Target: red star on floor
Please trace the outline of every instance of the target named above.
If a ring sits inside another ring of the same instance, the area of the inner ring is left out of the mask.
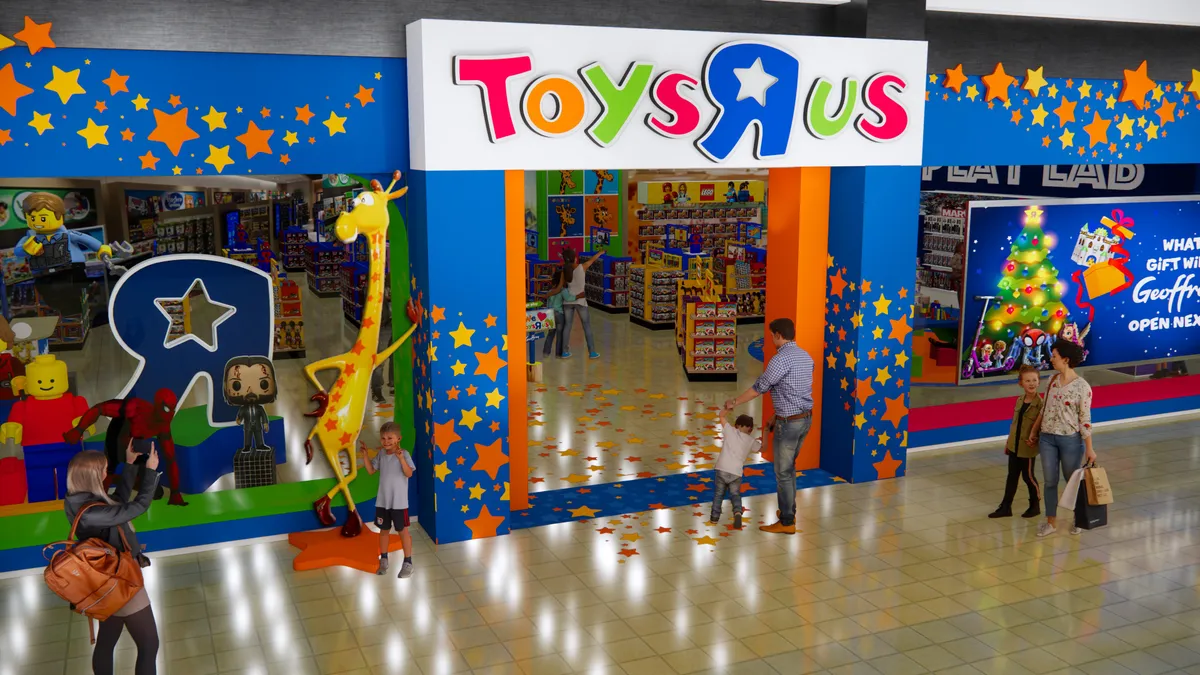
[[[357,537],[349,538],[342,536],[339,527],[327,530],[293,533],[288,536],[289,544],[301,550],[293,561],[293,570],[298,571],[316,570],[334,566],[345,566],[365,572],[373,572],[377,569],[379,561],[379,537],[365,528],[364,532]],[[389,540],[388,552],[400,550],[402,546],[399,535],[391,534]]]

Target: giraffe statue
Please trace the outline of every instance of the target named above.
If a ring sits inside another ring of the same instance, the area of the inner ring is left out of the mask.
[[[349,352],[305,365],[305,375],[319,391],[311,397],[317,404],[317,409],[305,415],[318,418],[305,443],[308,464],[313,458],[312,438],[317,437],[337,477],[337,484],[313,505],[322,526],[331,526],[336,522],[331,510],[331,498],[340,491],[347,502],[349,513],[341,532],[343,536],[354,537],[362,532],[363,522],[358,513],[349,488],[357,474],[357,459],[354,450],[362,426],[372,371],[408,340],[416,328],[420,317],[410,299],[406,309],[412,325],[398,340],[382,351],[378,351],[379,323],[384,296],[385,244],[389,223],[388,202],[404,195],[408,188],[391,191],[401,177],[398,170],[385,191],[378,181],[372,180],[370,192],[363,192],[353,200],[353,209],[339,216],[334,227],[337,238],[344,243],[351,243],[361,234],[367,238],[370,253],[367,291],[361,326],[355,343]],[[340,372],[330,391],[326,392],[316,377],[317,372],[336,368]],[[349,475],[343,474],[338,454],[347,452],[350,469]]]

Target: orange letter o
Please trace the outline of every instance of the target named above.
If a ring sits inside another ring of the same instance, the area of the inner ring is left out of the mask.
[[[560,76],[543,76],[530,84],[525,91],[522,100],[522,115],[526,123],[534,132],[544,136],[560,136],[574,131],[584,119],[586,108],[584,97],[580,86],[571,80]],[[558,111],[549,119],[542,111],[542,101],[547,96],[552,96]]]

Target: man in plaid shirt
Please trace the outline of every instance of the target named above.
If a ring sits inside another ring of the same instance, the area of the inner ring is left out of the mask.
[[[795,344],[795,326],[791,319],[782,318],[771,321],[768,329],[777,351],[753,386],[735,399],[725,402],[725,409],[730,410],[770,391],[775,417],[764,423],[764,430],[773,433],[773,451],[779,509],[779,521],[759,528],[767,533],[795,534],[795,464],[798,453],[810,429],[813,403],[812,392],[814,363],[812,358]]]

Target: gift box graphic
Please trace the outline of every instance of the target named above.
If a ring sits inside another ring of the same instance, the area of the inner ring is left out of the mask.
[[[1118,239],[1118,243],[1112,245],[1106,260],[1092,264],[1086,270],[1073,272],[1072,277],[1077,286],[1076,303],[1080,308],[1088,311],[1089,323],[1094,317],[1094,306],[1088,301],[1121,292],[1133,284],[1135,276],[1126,266],[1130,259],[1130,255],[1123,243],[1133,237],[1134,220],[1119,209],[1114,209],[1109,216],[1102,217],[1101,222]],[[1085,289],[1088,296],[1086,301],[1083,296]]]

